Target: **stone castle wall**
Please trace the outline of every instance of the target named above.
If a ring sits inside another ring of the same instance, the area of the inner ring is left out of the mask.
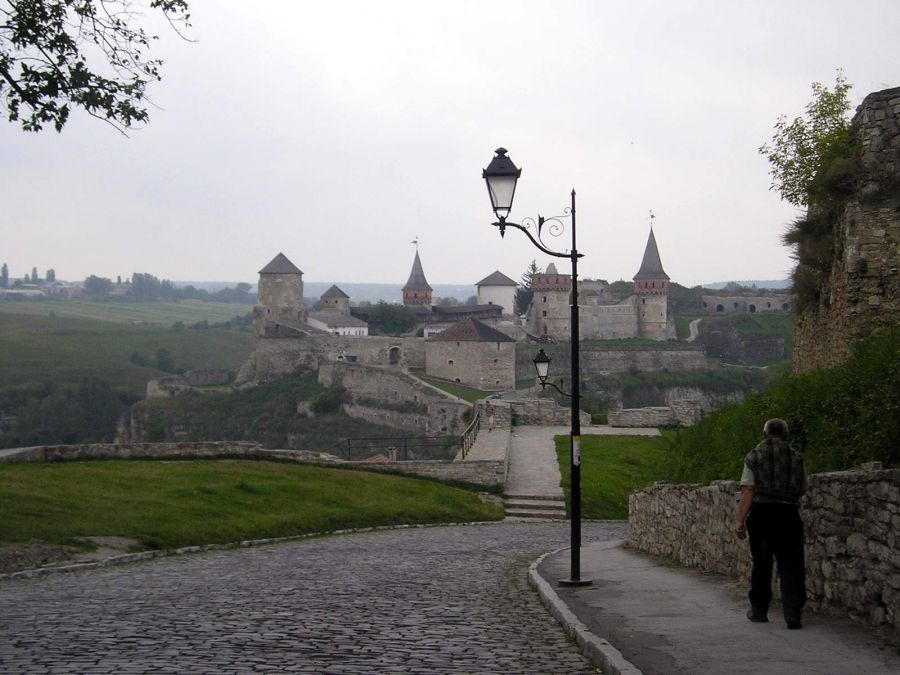
[[[651,345],[605,347],[595,347],[582,345],[580,351],[580,363],[582,374],[615,373],[626,372],[633,368],[642,371],[706,369],[707,364],[703,346],[686,345],[675,348],[663,347],[655,348]],[[554,380],[562,378],[568,382],[571,368],[569,344],[558,345],[539,345],[552,360],[550,367],[550,378]],[[517,379],[523,379],[534,376],[534,366],[532,361],[539,348],[536,344],[533,349],[517,349]]]
[[[399,370],[391,368],[375,368],[352,363],[340,362],[324,365],[319,372],[319,382],[327,386],[339,385],[350,391],[351,401],[344,408],[346,413],[377,423],[395,425],[413,433],[429,435],[461,435],[467,426],[461,415],[472,406],[462,400],[453,400],[450,396]],[[385,405],[373,405],[365,403],[367,399],[376,400]]]
[[[250,356],[241,369],[236,379],[238,385],[254,382],[263,382],[291,375],[300,367],[315,371],[320,364],[334,362],[355,362],[366,365],[425,368],[425,342],[423,338],[407,337],[401,338],[378,336],[356,337],[328,335],[309,335],[280,339],[258,339]]]
[[[879,328],[897,323],[900,318],[900,207],[900,87],[867,95],[853,119],[853,128],[861,148],[861,163],[864,171],[856,196],[849,201],[833,232],[835,252],[829,279],[822,289],[818,304],[805,309],[798,319],[794,340],[793,368],[797,372],[836,365],[847,357],[854,341],[867,336]]]
[[[874,470],[816,474],[809,476],[809,491],[802,501],[801,514],[806,530],[806,565],[809,606],[814,609],[846,613],[865,624],[889,629],[900,636],[900,557],[896,554],[900,527],[900,470]],[[733,577],[749,586],[750,553],[747,541],[735,538],[734,527],[737,514],[739,484],[735,481],[717,481],[708,486],[660,484],[631,495],[629,502],[630,545],[638,550],[672,559],[683,565]]]
[[[792,297],[786,294],[771,294],[773,295],[755,296],[701,296],[702,306],[704,311],[711,314],[752,313],[758,313],[783,311],[789,311],[792,306]]]
[[[608,414],[609,424],[613,426],[626,427],[691,426],[699,422],[704,415],[727,405],[739,403],[745,399],[744,391],[736,391],[720,394],[710,393],[694,387],[673,387],[665,390],[665,406],[655,406],[639,408],[622,408],[610,410]]]
[[[426,371],[428,375],[485,391],[500,391],[515,388],[515,370],[516,346],[514,342],[497,342],[453,341],[435,340],[426,343]]]

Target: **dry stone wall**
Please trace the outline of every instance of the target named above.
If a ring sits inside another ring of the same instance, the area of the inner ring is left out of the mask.
[[[635,346],[597,347],[582,345],[580,351],[580,365],[582,374],[602,374],[626,372],[633,368],[642,371],[657,371],[666,369],[671,371],[705,369],[707,364],[704,348],[699,345],[687,345],[675,347],[644,345]],[[571,370],[570,349],[569,344],[540,345],[551,359],[549,378],[553,381],[561,377],[568,382]],[[517,380],[533,377],[535,373],[533,359],[539,349],[536,344],[533,349],[517,349],[516,362]]]
[[[870,626],[885,628],[900,636],[900,557],[897,553],[898,535],[900,531],[900,470],[880,470],[880,465],[874,464],[865,470],[810,475],[809,491],[802,501],[801,514],[806,530],[806,565],[809,606],[814,609],[845,613]],[[631,495],[629,502],[630,545],[645,552],[669,558],[687,566],[730,576],[749,584],[750,553],[748,543],[734,537],[734,525],[737,513],[739,484],[735,481],[717,481],[708,486],[659,484]]]
[[[622,427],[691,426],[699,422],[703,415],[730,404],[740,403],[745,397],[744,391],[736,391],[723,394],[713,394],[694,387],[673,387],[665,390],[665,406],[660,406],[637,408],[621,408],[610,410],[608,416],[610,425]]]

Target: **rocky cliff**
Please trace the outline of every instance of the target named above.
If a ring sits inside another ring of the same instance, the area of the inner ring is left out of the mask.
[[[896,324],[900,314],[900,150],[900,87],[868,94],[851,122],[859,150],[859,163],[851,195],[841,203],[841,211],[831,226],[832,250],[830,270],[819,284],[818,298],[804,307],[798,315],[794,345],[794,371],[799,372],[836,365],[846,358],[855,340],[865,337],[886,326]]]

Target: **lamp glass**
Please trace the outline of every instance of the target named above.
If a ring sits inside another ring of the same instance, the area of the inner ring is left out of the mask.
[[[542,384],[546,382],[549,372],[549,368],[551,360],[545,353],[542,348],[533,360],[534,365],[536,369],[538,377]]]
[[[518,177],[514,175],[497,175],[485,177],[491,201],[492,207],[498,217],[507,217],[511,209]]]

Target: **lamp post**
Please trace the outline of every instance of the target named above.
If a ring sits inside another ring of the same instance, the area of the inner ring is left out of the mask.
[[[571,260],[572,278],[570,332],[572,394],[565,394],[571,398],[570,464],[571,486],[571,553],[570,578],[561,580],[560,585],[577,586],[590,585],[591,579],[581,579],[580,565],[581,529],[580,444],[581,428],[580,424],[579,331],[579,317],[577,276],[577,263],[582,254],[577,253],[576,238],[575,190],[571,191],[571,205],[565,209],[563,215],[545,219],[539,215],[536,222],[530,218],[524,219],[522,224],[507,221],[512,205],[517,181],[522,173],[507,156],[507,149],[497,148],[494,158],[483,172],[493,210],[498,219],[493,225],[498,228],[502,238],[508,226],[522,231],[539,250],[553,257]],[[543,243],[542,235],[545,231],[552,236],[560,236],[564,230],[563,218],[571,218],[571,249],[567,252],[554,251]],[[545,360],[534,362],[539,371],[544,368],[541,384],[545,387],[550,360],[541,350]]]

